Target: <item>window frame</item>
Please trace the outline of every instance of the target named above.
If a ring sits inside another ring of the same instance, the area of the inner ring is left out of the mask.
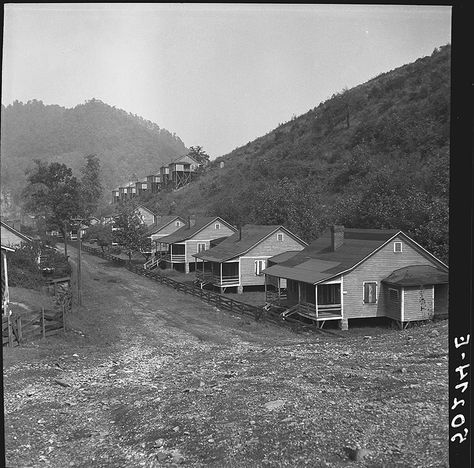
[[[394,253],[402,253],[403,251],[403,243],[400,241],[395,241],[393,245],[393,249]],[[397,245],[401,246],[400,247],[400,250],[397,250]]]
[[[216,222],[215,225],[215,230],[220,230],[221,224],[222,223]]]
[[[197,245],[197,253],[199,253],[205,251],[206,251],[206,247],[207,247],[205,242],[198,242]],[[203,246],[204,246],[204,248],[200,248]]]
[[[364,305],[373,305],[378,303],[378,282],[373,280],[371,281],[364,281],[363,284],[363,296],[362,301]],[[368,284],[375,284],[375,300],[374,302],[366,301],[366,294],[365,296],[366,286]]]
[[[263,271],[266,267],[266,260],[264,259],[257,259],[259,260],[254,260],[254,275],[257,276],[263,276],[262,270]]]
[[[277,233],[277,240],[278,242],[282,242],[284,241],[284,237],[283,233]]]

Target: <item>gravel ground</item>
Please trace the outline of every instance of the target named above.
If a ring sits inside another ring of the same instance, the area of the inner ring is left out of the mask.
[[[19,348],[4,348],[5,424],[8,467],[74,467],[194,466],[211,467],[295,466],[322,467],[447,467],[448,441],[447,321],[401,331],[374,327],[351,330],[343,337],[299,333],[232,315],[98,258],[83,254],[84,306],[75,310],[68,323],[69,332]]]

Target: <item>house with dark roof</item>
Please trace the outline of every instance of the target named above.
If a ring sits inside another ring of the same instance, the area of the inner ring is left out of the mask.
[[[168,244],[161,243],[161,238],[165,237],[173,233],[185,225],[186,221],[182,216],[170,215],[168,216],[162,216],[157,219],[157,223],[149,227],[148,232],[148,237],[150,238],[151,252],[151,257],[144,265],[144,269],[152,269],[156,267],[161,256],[168,252]]]
[[[210,284],[220,288],[223,293],[227,287],[237,288],[238,293],[243,293],[244,286],[265,286],[265,278],[263,271],[267,265],[267,260],[273,256],[291,250],[296,252],[302,249],[308,244],[281,225],[248,225],[242,226],[236,233],[225,239],[216,246],[193,255],[196,260],[195,270],[197,279],[201,285]]]
[[[195,266],[196,262],[193,254],[209,249],[212,241],[214,243],[219,239],[229,237],[238,230],[220,217],[197,217],[191,216],[185,225],[171,234],[160,239],[160,243],[165,244],[166,252],[158,261],[167,263],[171,268],[184,270],[185,273],[189,273]]]
[[[337,320],[341,329],[347,329],[349,319],[388,317],[394,320],[403,328],[410,322],[429,319],[448,315],[448,267],[403,232],[396,230],[356,229],[334,226],[301,251],[287,257],[277,256],[269,259],[269,267],[265,269],[267,300],[270,304],[283,305],[286,309],[283,315],[299,314],[315,321],[322,327],[327,320]]]
[[[32,238],[26,235],[15,229],[3,221],[0,221],[1,227],[1,235],[2,245],[9,247],[19,246],[23,243],[32,243]]]

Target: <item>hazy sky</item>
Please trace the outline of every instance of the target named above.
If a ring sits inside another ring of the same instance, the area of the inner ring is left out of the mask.
[[[294,115],[300,115],[344,88],[360,84],[377,75],[432,53],[433,49],[451,42],[451,8],[444,6],[281,5],[151,4],[85,4],[5,4],[3,58],[2,103],[39,99],[45,103],[71,107],[93,98],[141,116],[178,135],[187,146],[201,145],[214,158],[263,135]]]

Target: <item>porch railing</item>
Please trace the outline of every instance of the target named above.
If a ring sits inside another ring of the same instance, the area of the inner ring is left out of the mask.
[[[212,283],[213,285],[222,286],[238,285],[240,280],[239,275],[225,275],[221,276],[208,271],[202,271],[196,270],[196,277],[201,281]]]
[[[184,263],[185,261],[185,254],[174,254],[166,253],[163,257],[162,259],[165,261],[173,263]]]
[[[340,319],[342,316],[342,311],[341,304],[336,304],[318,305],[317,312],[315,304],[301,302],[293,305],[283,313],[285,317],[292,314],[297,313],[301,315],[318,321],[322,321],[334,319]]]

